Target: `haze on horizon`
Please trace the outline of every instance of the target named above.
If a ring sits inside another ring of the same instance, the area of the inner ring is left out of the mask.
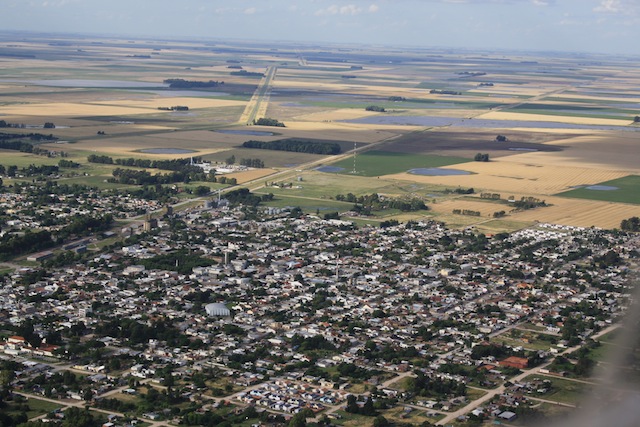
[[[582,52],[633,55],[640,55],[640,46],[636,42],[640,26],[640,0],[238,0],[231,1],[213,0],[156,0],[152,2],[139,0],[3,0],[0,24],[3,31],[24,31],[148,37],[163,39],[196,37],[214,39],[278,40],[287,41],[343,43],[495,50]]]

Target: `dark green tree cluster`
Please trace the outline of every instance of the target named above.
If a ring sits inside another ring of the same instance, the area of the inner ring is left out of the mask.
[[[253,121],[254,125],[264,126],[281,127],[285,127],[285,124],[275,119],[269,118],[260,118],[256,120]]]
[[[411,377],[406,380],[406,385],[407,391],[411,392],[418,396],[433,397],[444,398],[448,396],[462,396],[466,395],[466,387],[464,383],[453,380],[449,380],[437,377],[431,377],[425,374],[421,371],[416,371],[416,377]]]
[[[190,274],[194,267],[201,267],[210,266],[215,263],[213,260],[201,257],[197,254],[190,252],[185,249],[181,249],[179,250],[146,259],[141,259],[137,262],[141,265],[143,265],[148,269],[157,269],[162,270],[175,271],[181,274]]]
[[[265,167],[264,163],[261,159],[257,158],[252,158],[244,159],[244,158],[240,160],[240,164],[244,166],[256,168],[263,168]]]
[[[141,323],[133,319],[119,318],[105,321],[95,327],[95,332],[97,336],[109,336],[126,340],[131,344],[147,344],[149,339],[156,339],[162,341],[166,341],[168,346],[175,347],[187,346],[191,343],[187,336],[183,334],[169,319],[158,320],[149,324],[145,323]]]
[[[81,164],[70,160],[62,159],[58,161],[58,167],[63,168],[79,168]]]
[[[488,162],[489,160],[489,154],[487,153],[477,153],[474,157],[474,161],[483,162]]]
[[[623,219],[620,226],[623,231],[640,232],[640,218],[636,216],[627,219]]]
[[[247,206],[257,206],[264,201],[268,201],[273,199],[273,194],[270,194],[259,196],[252,193],[246,188],[240,188],[226,193],[224,197],[228,200],[231,205],[239,205],[241,204]]]
[[[59,171],[59,166],[51,165],[36,165],[32,164],[25,167],[18,169],[15,167],[9,166],[7,174],[9,176],[14,176],[18,173],[21,175],[28,177],[37,176],[47,176],[57,174]]]
[[[173,89],[190,89],[194,88],[198,89],[205,88],[214,88],[224,84],[224,81],[215,81],[211,80],[207,81],[193,81],[177,78],[173,79],[165,79],[164,82],[165,84],[169,84],[169,87]]]
[[[538,199],[534,197],[523,197],[519,200],[514,202],[514,206],[518,209],[522,209],[524,210],[547,206],[545,201]]]
[[[366,111],[379,112],[384,112],[386,111],[385,108],[375,105],[370,105],[365,108]]]
[[[181,183],[188,183],[194,180],[201,181],[211,181],[213,176],[210,177],[200,169],[193,172],[175,171],[168,174],[155,174],[142,170],[117,168],[112,171],[113,178],[108,178],[107,182],[131,185],[148,185]]]
[[[310,337],[306,337],[296,334],[291,338],[291,347],[303,353],[307,352],[319,350],[328,350],[333,351],[337,348],[334,345],[321,335],[315,335]]]
[[[338,143],[324,142],[296,139],[284,139],[269,142],[263,141],[250,140],[243,143],[244,148],[264,149],[281,151],[298,152],[314,154],[333,155],[341,153],[341,148]]]
[[[0,238],[0,260],[5,261],[20,255],[41,251],[50,248],[55,245],[50,232],[45,230],[32,232],[27,230],[23,235],[9,234],[11,233],[6,234]]]
[[[346,405],[346,412],[368,416],[375,416],[378,414],[374,406],[373,401],[369,395],[362,406],[358,405],[358,398],[354,395],[348,395]]]
[[[189,158],[161,160],[157,160],[134,158],[122,158],[116,159],[112,162],[121,166],[128,166],[144,168],[151,168],[174,171],[182,171],[194,169],[198,171],[202,169],[191,164],[192,160],[196,162],[202,161],[200,157],[194,157],[193,159]]]
[[[264,74],[259,72],[249,72],[245,70],[240,70],[238,71],[234,71],[230,72],[230,75],[234,76],[253,77],[264,77]]]
[[[114,164],[114,161],[112,157],[104,155],[98,155],[92,154],[87,157],[88,162],[92,163],[107,164]]]
[[[427,210],[428,208],[422,200],[418,198],[401,199],[399,198],[381,198],[376,192],[369,195],[356,196],[351,193],[344,195],[340,194],[336,195],[336,200],[341,201],[352,202],[356,204],[353,209],[357,212],[364,214],[369,214],[375,211],[379,211],[387,209],[397,209],[405,212],[423,210]]]
[[[382,372],[378,370],[374,369],[367,369],[356,365],[351,363],[344,363],[344,362],[337,365],[337,371],[340,376],[346,377],[358,380],[367,380],[372,377],[381,374]]]
[[[109,229],[113,223],[113,217],[111,214],[107,214],[98,216],[88,215],[79,215],[79,214],[72,217],[70,221],[63,229],[58,232],[58,239],[65,239],[71,236],[83,236],[98,232],[105,231]]]

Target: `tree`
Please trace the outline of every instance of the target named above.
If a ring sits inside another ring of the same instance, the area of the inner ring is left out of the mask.
[[[503,142],[507,141],[507,137],[503,135],[499,135],[496,137],[496,141]]]
[[[634,123],[640,123],[640,116],[635,116],[634,119]]]
[[[52,129],[56,127],[54,123],[50,122],[47,122],[44,124],[44,128],[47,129]]]
[[[380,415],[375,418],[373,423],[373,427],[387,427],[391,425],[387,419],[384,416]]]
[[[352,413],[356,413],[356,415],[359,411],[359,408],[357,404],[357,400],[356,396],[351,394],[347,396],[347,399],[346,412]]]
[[[490,161],[489,160],[489,154],[487,153],[477,153],[474,158],[475,161],[486,162]]]
[[[230,165],[231,165],[235,164],[236,160],[235,155],[232,155],[226,159],[226,163]]]

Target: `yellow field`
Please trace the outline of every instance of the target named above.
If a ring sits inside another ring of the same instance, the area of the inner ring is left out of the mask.
[[[405,173],[392,175],[388,177],[428,184],[441,184],[456,187],[474,188],[477,190],[496,192],[506,195],[519,195],[546,196],[570,189],[573,186],[597,183],[625,176],[629,173],[612,170],[598,170],[574,167],[555,167],[522,163],[504,160],[502,158],[488,163],[478,162],[472,162],[448,168],[468,171],[475,173],[470,175],[446,176],[422,176]]]
[[[229,178],[236,178],[238,184],[243,184],[263,177],[268,176],[276,172],[276,170],[272,169],[265,168],[263,169],[255,169],[247,171],[232,173],[224,175]]]
[[[429,208],[436,213],[447,214],[451,214],[454,209],[477,211],[480,212],[480,217],[474,217],[474,221],[490,218],[492,218],[493,213],[497,211],[509,211],[509,206],[496,203],[492,203],[480,201],[476,201],[465,199],[453,199],[451,200],[439,201],[436,203],[429,204]]]
[[[595,226],[603,228],[619,228],[621,220],[635,216],[640,216],[640,206],[624,204],[595,201],[554,197],[549,197],[545,200],[553,206],[551,206],[522,212],[509,216],[510,219],[522,221],[532,221],[562,224],[587,227]]]

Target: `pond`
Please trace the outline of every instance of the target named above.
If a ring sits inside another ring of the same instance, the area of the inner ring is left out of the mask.
[[[415,168],[417,169],[412,169],[407,172],[413,174],[427,176],[447,176],[466,175],[470,175],[471,173],[467,171],[453,169],[439,168]]]
[[[619,188],[614,186],[600,185],[591,185],[591,186],[584,187],[589,190],[604,191],[609,191],[618,190]]]
[[[344,168],[331,166],[322,166],[314,169],[321,172],[332,173],[336,173],[341,172],[345,170]]]

